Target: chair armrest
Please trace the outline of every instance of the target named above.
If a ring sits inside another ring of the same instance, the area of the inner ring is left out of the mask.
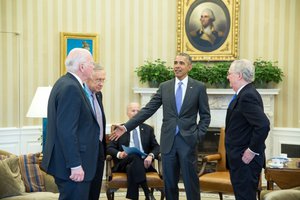
[[[205,156],[202,161],[203,161],[201,170],[200,171],[198,175],[199,177],[203,175],[204,174],[207,163],[209,162],[221,160],[221,154],[219,153],[217,154],[213,154]]]
[[[203,158],[203,162],[209,162],[221,160],[221,154],[217,153],[219,154],[216,154],[208,155]]]
[[[161,155],[160,152],[157,158],[158,162],[158,173],[161,178],[163,177],[163,175],[162,162]]]
[[[113,166],[113,160],[111,155],[107,155],[106,158],[106,179],[107,181],[111,179],[112,175],[112,171],[111,170]]]

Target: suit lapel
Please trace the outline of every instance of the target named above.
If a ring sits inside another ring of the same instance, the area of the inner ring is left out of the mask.
[[[107,124],[106,123],[106,121],[104,109],[102,102],[102,94],[103,93],[100,92],[96,93],[96,97],[98,102],[101,109],[103,121],[103,125]]]
[[[83,87],[79,82],[72,74],[68,73],[65,75],[69,77],[74,81],[75,81],[75,82],[79,88],[81,92],[81,95],[84,100],[86,105],[88,106],[90,111],[92,114],[94,119],[97,121],[97,120],[92,107],[88,98],[85,91],[84,91]]]
[[[175,92],[175,77],[172,82],[171,80],[169,83],[170,85],[166,88],[170,88],[168,90],[174,91],[172,92],[167,92],[165,93],[172,95],[168,98],[170,99],[170,104],[171,102],[172,107],[177,114],[176,100],[176,96],[174,90]]]
[[[125,142],[126,145],[124,146],[129,146],[130,142],[130,132],[127,132],[127,134],[125,134],[126,139],[125,137],[126,141],[125,140],[126,144]],[[120,143],[121,143],[121,142],[120,141]]]
[[[143,149],[145,137],[144,130],[145,132],[144,127],[142,123],[139,127],[140,134],[141,144]]]
[[[179,114],[181,114],[189,103],[190,101],[190,99],[193,94],[193,88],[194,84],[192,79],[188,78],[188,82],[186,88],[185,97],[184,95],[183,100],[180,112]],[[176,104],[175,107],[176,109]]]

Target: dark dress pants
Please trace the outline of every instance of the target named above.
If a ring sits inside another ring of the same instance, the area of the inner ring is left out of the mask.
[[[178,185],[180,174],[181,169],[187,200],[200,200],[200,191],[199,180],[197,172],[197,161],[196,148],[186,143],[182,136],[178,133],[175,137],[174,143],[172,147],[170,152],[166,154],[162,154],[162,158],[163,172],[165,186],[166,200],[179,200],[179,192]]]
[[[144,161],[140,156],[135,154],[130,154],[132,155],[129,155],[118,163],[113,170],[115,172],[126,172],[127,176],[128,185],[126,198],[133,199],[138,199],[139,194],[138,193],[139,185],[144,182],[146,181],[146,172],[149,171],[157,171],[151,166],[147,169],[145,169],[144,165]]]
[[[262,167],[257,164],[253,159],[249,164],[245,164],[237,168],[231,169],[230,170],[230,176],[234,191],[234,193],[236,200],[256,200],[256,196],[258,188],[260,174],[261,174]]]
[[[104,162],[105,158],[104,153],[104,149],[103,145],[101,141],[99,141],[99,156],[98,156],[96,172],[95,176],[91,183],[89,195],[89,200],[98,200],[100,195],[102,183],[104,166]]]
[[[59,200],[88,200],[89,193],[90,187],[90,181],[88,182],[84,181],[82,182],[75,182],[70,179],[66,180],[60,179],[56,177],[55,178],[55,183],[57,184],[59,191],[60,195],[59,196]]]

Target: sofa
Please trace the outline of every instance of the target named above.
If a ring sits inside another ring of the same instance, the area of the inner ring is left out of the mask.
[[[5,151],[0,150],[0,199],[5,200],[57,200],[59,196],[58,189],[54,181],[53,177],[47,174],[40,169],[41,153],[22,155],[17,156]]]
[[[297,187],[289,189],[275,190],[263,190],[261,193],[261,200],[300,200],[300,187]]]

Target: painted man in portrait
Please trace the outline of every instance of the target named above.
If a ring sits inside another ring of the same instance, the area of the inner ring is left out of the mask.
[[[212,10],[208,8],[207,8],[202,11],[200,18],[201,26],[198,30],[197,30],[190,32],[191,39],[194,44],[198,46],[212,48],[216,45],[218,45],[221,41],[223,39],[224,33],[215,29],[213,22],[215,21],[215,16]]]

